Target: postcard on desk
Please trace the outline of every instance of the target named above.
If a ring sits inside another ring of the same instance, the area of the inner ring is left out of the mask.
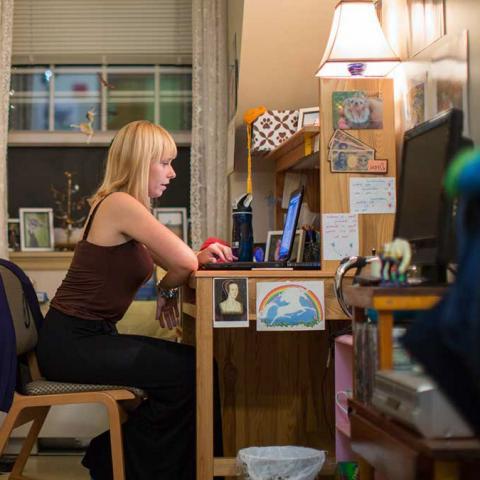
[[[269,282],[257,281],[256,292],[257,331],[325,330],[324,281],[299,281]]]

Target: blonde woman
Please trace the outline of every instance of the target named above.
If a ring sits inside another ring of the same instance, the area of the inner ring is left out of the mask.
[[[52,302],[39,338],[37,352],[41,370],[47,379],[70,382],[127,385],[144,389],[149,397],[132,414],[123,426],[126,476],[127,480],[194,480],[195,473],[195,356],[192,348],[185,345],[142,336],[118,334],[114,324],[122,318],[142,283],[150,277],[155,263],[168,271],[160,283],[160,308],[165,322],[174,323],[176,314],[175,288],[184,283],[201,264],[217,260],[232,261],[232,254],[229,247],[215,243],[197,254],[152,215],[150,209],[151,198],[159,198],[176,177],[172,162],[178,152],[170,134],[161,127],[146,121],[136,121],[126,125],[116,135],[109,149],[104,181],[91,199],[91,208],[82,239],[77,245],[71,265]],[[83,462],[95,480],[112,479],[112,471],[108,431],[92,440]],[[221,454],[221,424],[217,415],[216,451]]]

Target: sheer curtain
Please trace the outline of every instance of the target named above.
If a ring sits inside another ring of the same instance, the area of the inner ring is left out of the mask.
[[[11,58],[12,36],[13,10],[13,0],[0,0],[0,107],[0,233],[0,257],[7,258],[8,254],[8,248],[6,230],[6,226],[8,214],[7,209],[7,176],[6,161],[8,121]]]
[[[193,55],[192,94],[193,99],[192,118],[191,173],[191,195],[192,241],[194,249],[198,249],[203,240],[210,236],[216,236],[227,239],[227,217],[229,209],[227,202],[227,172],[226,168],[227,148],[227,9],[226,0],[192,0]]]

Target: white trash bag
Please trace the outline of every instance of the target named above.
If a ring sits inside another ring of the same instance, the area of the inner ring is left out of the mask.
[[[273,446],[271,447],[251,447],[239,450],[237,457],[237,467],[245,480],[314,480],[324,464],[326,452],[310,448],[291,446]]]

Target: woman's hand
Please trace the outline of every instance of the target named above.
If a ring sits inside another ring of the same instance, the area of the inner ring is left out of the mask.
[[[166,328],[173,329],[179,325],[180,319],[178,304],[178,298],[167,299],[159,294],[157,294],[156,317],[160,324],[162,328]]]
[[[233,255],[230,247],[217,242],[210,244],[204,249],[197,253],[199,265],[202,265],[208,263],[227,262],[231,262],[237,259]]]

